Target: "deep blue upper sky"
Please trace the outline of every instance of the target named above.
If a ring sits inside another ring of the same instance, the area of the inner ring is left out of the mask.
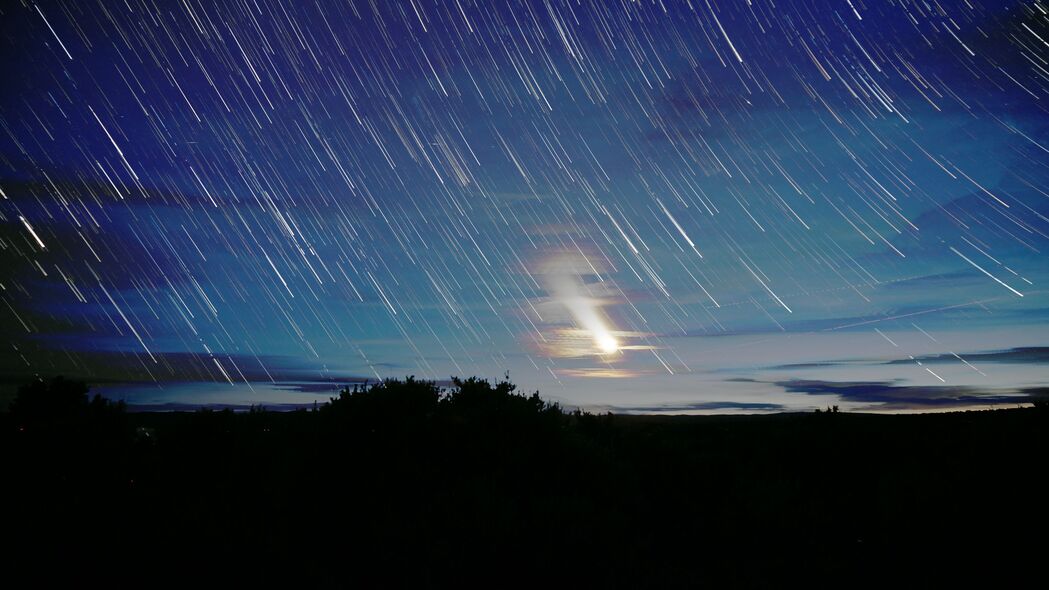
[[[262,383],[404,376],[503,375],[555,399],[593,407],[711,411],[798,408],[837,402],[858,408],[908,409],[1018,401],[1046,383],[1045,356],[1011,349],[1046,345],[1049,213],[1049,8],[1041,1],[878,2],[536,1],[229,2],[4,2],[0,14],[4,91],[0,96],[0,366],[6,379],[63,373],[102,382],[221,384],[250,397],[270,395]]]

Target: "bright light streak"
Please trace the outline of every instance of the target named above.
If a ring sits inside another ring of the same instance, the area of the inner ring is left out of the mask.
[[[614,336],[614,331],[600,309],[603,302],[591,295],[583,281],[582,277],[593,272],[586,260],[574,254],[561,254],[544,261],[543,273],[546,290],[553,301],[560,304],[568,311],[575,326],[588,333],[593,340],[595,354],[612,354],[620,351],[620,344]]]
[[[46,249],[45,245],[27,219],[23,216],[19,216],[20,220],[41,249]]]

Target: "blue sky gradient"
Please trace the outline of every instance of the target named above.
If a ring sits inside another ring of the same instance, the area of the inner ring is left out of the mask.
[[[1012,349],[1047,346],[1049,212],[1049,12],[1043,2],[580,2],[403,1],[374,3],[188,2],[175,4],[70,2],[6,3],[0,21],[5,87],[0,103],[0,315],[2,378],[9,383],[56,373],[88,379],[147,407],[169,403],[312,403],[339,382],[410,375],[439,380],[455,375],[503,376],[565,404],[622,411],[776,411],[840,404],[850,409],[900,411],[1021,402],[1045,391],[1045,355],[1019,361]]]

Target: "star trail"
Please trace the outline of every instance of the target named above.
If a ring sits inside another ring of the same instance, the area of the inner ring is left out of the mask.
[[[568,405],[621,411],[799,409],[838,403],[847,409],[916,409],[1024,401],[1047,377],[1043,356],[1009,353],[1046,346],[1049,215],[1049,6],[1040,1],[501,0],[277,1],[4,2],[0,12],[4,91],[0,100],[0,363],[4,380],[65,374],[108,385],[112,395],[145,405],[183,400],[288,403],[327,399],[330,384],[393,377],[502,376]]]

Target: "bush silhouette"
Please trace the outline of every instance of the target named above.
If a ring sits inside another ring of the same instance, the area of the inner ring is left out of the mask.
[[[9,409],[11,417],[20,422],[51,422],[78,418],[97,417],[104,415],[124,412],[125,406],[123,402],[112,402],[97,394],[89,400],[89,387],[84,382],[69,380],[60,376],[50,380],[37,380],[20,387]]]
[[[444,394],[442,404],[454,413],[462,415],[470,414],[476,417],[513,416],[539,416],[544,414],[561,415],[561,409],[555,404],[549,404],[541,399],[537,391],[529,396],[516,393],[516,385],[510,382],[508,376],[493,386],[488,380],[472,377],[465,380],[453,378],[454,387]]]
[[[320,408],[321,412],[345,417],[352,422],[399,421],[435,418],[457,418],[461,420],[482,420],[512,417],[564,416],[558,405],[545,403],[536,392],[529,396],[516,393],[516,386],[506,378],[494,384],[486,379],[471,377],[467,379],[453,378],[451,387],[443,388],[433,381],[417,380],[413,375],[402,379],[389,379],[371,384],[360,384],[344,388],[339,395]]]
[[[88,408],[88,386],[82,382],[67,380],[61,376],[48,381],[39,380],[20,387],[9,411],[13,417],[29,420],[71,416],[85,413]]]
[[[432,415],[437,409],[441,396],[441,390],[435,382],[415,379],[413,375],[403,380],[389,379],[371,384],[356,385],[344,388],[336,398],[331,398],[329,402],[321,407],[321,412],[346,418],[354,422],[386,422],[422,419]]]

